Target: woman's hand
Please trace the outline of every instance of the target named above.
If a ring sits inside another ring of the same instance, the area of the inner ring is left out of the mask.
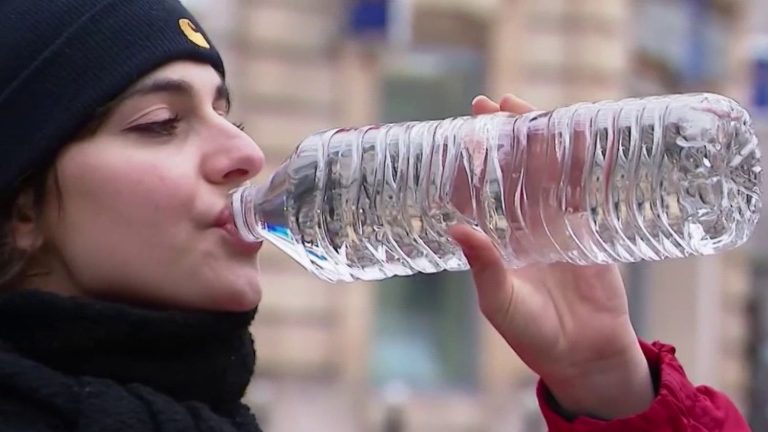
[[[467,226],[454,226],[450,232],[460,244],[470,264],[482,312],[510,346],[533,371],[540,375],[564,410],[577,415],[589,415],[606,419],[628,416],[645,410],[651,403],[654,397],[650,373],[630,322],[626,294],[618,269],[615,265],[578,266],[564,263],[533,266],[509,271],[487,236]],[[520,114],[533,110],[532,106],[508,94],[498,104],[481,95],[473,101],[473,114],[493,113],[500,110]]]

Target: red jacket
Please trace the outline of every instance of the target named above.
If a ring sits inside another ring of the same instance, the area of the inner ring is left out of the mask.
[[[657,386],[658,392],[653,404],[647,410],[632,417],[610,421],[603,421],[585,417],[580,417],[569,420],[558,414],[548,401],[552,400],[547,387],[540,381],[537,392],[540,406],[550,432],[726,432],[749,432],[750,428],[736,407],[725,395],[705,386],[694,387],[687,378],[681,366],[675,357],[674,347],[656,342],[652,344],[641,342],[642,348],[654,376],[658,378]]]

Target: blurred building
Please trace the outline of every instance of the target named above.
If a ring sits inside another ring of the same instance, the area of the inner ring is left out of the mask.
[[[250,133],[267,154],[269,165],[261,180],[309,133],[330,127],[418,119],[434,119],[468,113],[472,97],[481,92],[496,98],[511,91],[545,109],[577,101],[703,89],[720,92],[744,101],[748,94],[747,2],[739,0],[235,0],[191,0],[186,2],[197,12],[225,56],[234,97],[234,118],[244,120]],[[530,431],[543,430],[533,392],[535,379],[478,314],[470,279],[466,274],[443,274],[369,283],[329,285],[318,281],[275,249],[266,247],[261,260],[265,296],[253,328],[259,360],[255,380],[246,398],[269,431]],[[673,343],[693,380],[721,387],[746,411],[750,389],[749,314],[752,261],[744,250],[721,256],[626,266],[625,271],[636,328],[643,337]]]
[[[768,430],[768,375],[768,225],[761,223],[751,242],[751,254],[753,262],[753,288],[751,308],[751,340],[749,353],[752,360],[752,377],[750,389],[750,422],[754,430]],[[747,3],[753,13],[748,16],[747,22],[749,31],[748,48],[748,64],[747,68],[750,86],[748,94],[759,138],[764,147],[768,141],[768,13],[768,0],[751,0]]]
[[[635,266],[628,272],[639,277],[638,283],[632,285],[640,322],[639,331],[645,337],[662,339],[677,346],[678,354],[692,380],[697,383],[713,385],[727,392],[747,415],[751,367],[747,352],[750,341],[751,262],[748,247],[718,256]],[[635,94],[701,91],[712,91],[730,96],[749,106],[748,52],[747,48],[749,11],[747,2],[704,0],[652,0],[635,2],[635,48],[632,60],[633,69],[627,91]]]

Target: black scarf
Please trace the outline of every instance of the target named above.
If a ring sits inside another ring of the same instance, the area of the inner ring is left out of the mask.
[[[96,432],[158,431],[253,432],[260,430],[249,410],[240,401],[251,376],[256,359],[248,327],[255,313],[217,313],[149,310],[118,304],[79,298],[68,298],[33,290],[17,290],[0,295],[0,431],[16,427],[20,430]]]

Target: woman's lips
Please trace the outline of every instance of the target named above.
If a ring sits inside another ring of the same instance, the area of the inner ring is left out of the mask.
[[[262,245],[262,241],[254,242],[247,241],[241,237],[234,223],[234,218],[229,207],[225,206],[217,216],[213,224],[214,227],[222,230],[226,234],[228,242],[234,246],[239,252],[246,254],[254,254],[258,252]]]
[[[222,226],[218,227],[226,233],[228,241],[240,252],[247,254],[254,254],[258,252],[262,246],[263,242],[260,241],[256,242],[249,242],[242,238],[237,231],[233,223],[229,223]]]

